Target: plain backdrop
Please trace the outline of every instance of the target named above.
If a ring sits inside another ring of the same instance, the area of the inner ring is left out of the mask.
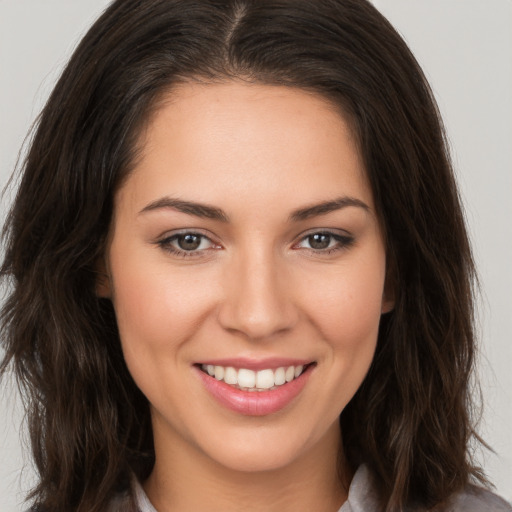
[[[485,403],[480,432],[497,453],[481,452],[478,457],[500,494],[512,502],[512,147],[512,0],[373,0],[376,5],[406,39],[431,82],[445,120],[469,224],[482,285],[482,294],[479,311],[481,342],[479,370]],[[58,75],[81,35],[109,2],[105,0],[0,0],[0,189],[6,184],[27,131],[44,103]],[[11,382],[3,382],[0,388],[0,512],[17,512],[23,509],[22,501],[34,478],[27,447],[20,441],[22,414],[19,400]],[[11,196],[8,192],[2,199],[0,214],[2,222]]]

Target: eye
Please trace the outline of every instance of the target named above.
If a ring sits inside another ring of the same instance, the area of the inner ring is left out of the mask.
[[[206,235],[195,232],[181,232],[158,241],[158,245],[169,252],[179,256],[187,256],[198,255],[203,251],[214,248],[219,248]]]
[[[208,246],[208,240],[202,235],[194,233],[185,233],[187,234],[177,235],[172,242],[176,244],[179,249],[186,251],[193,251],[197,250],[204,249]]]
[[[317,232],[311,233],[302,238],[296,246],[298,248],[302,248],[317,252],[323,252],[330,253],[333,251],[339,250],[346,248],[352,244],[354,240],[351,236],[325,231],[321,231]]]

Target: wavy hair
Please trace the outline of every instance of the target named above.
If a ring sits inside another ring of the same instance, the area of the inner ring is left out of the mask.
[[[180,82],[192,80],[217,81],[240,79],[253,83],[276,84],[304,89],[329,99],[345,114],[357,139],[386,238],[389,286],[394,290],[395,308],[382,319],[375,358],[365,381],[341,415],[344,449],[353,467],[366,462],[377,478],[383,508],[389,511],[401,510],[408,502],[436,505],[474,479],[486,481],[471,460],[467,444],[475,434],[472,421],[471,374],[474,357],[473,306],[474,265],[441,120],[430,87],[408,47],[389,23],[367,0],[114,0],[80,42],[41,113],[23,166],[19,188],[3,230],[5,253],[0,276],[10,289],[1,313],[2,344],[5,350],[0,373],[13,369],[25,400],[34,459],[40,479],[30,498],[44,510],[102,512],[115,492],[128,488],[131,473],[143,480],[150,473],[154,458],[148,403],[133,381],[124,363],[112,303],[96,296],[97,264],[104,252],[112,218],[114,194],[136,162],[138,135],[156,108],[160,97]]]

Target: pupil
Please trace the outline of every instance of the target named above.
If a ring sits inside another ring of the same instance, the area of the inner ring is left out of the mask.
[[[199,246],[201,241],[201,237],[197,235],[191,234],[186,234],[178,238],[178,244],[181,249],[189,251],[197,249]]]
[[[314,249],[324,249],[328,247],[330,243],[331,239],[331,235],[327,234],[318,233],[313,235],[309,236],[309,240],[310,246]]]

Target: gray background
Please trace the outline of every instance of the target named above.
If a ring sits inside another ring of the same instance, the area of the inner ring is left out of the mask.
[[[512,199],[512,0],[373,0],[377,7],[384,13],[407,40],[431,82],[446,123],[470,228],[483,289],[479,310],[481,345],[479,368],[485,402],[485,409],[480,431],[497,453],[478,452],[478,456],[501,495],[512,501]],[[4,186],[14,166],[25,135],[44,102],[65,62],[80,36],[107,4],[107,0],[0,0],[0,189]],[[22,499],[34,478],[26,448],[19,440],[22,415],[20,404],[11,384],[7,381],[0,388],[0,512],[22,511]],[[4,217],[10,194],[1,199],[0,220]]]

